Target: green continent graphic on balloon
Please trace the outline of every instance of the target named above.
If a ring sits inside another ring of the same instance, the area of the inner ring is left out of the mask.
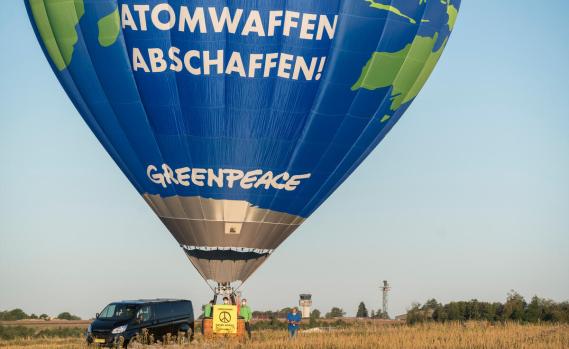
[[[107,47],[113,45],[117,40],[120,33],[120,18],[118,8],[115,11],[99,20],[98,24],[99,34],[98,38],[100,46]]]
[[[384,10],[395,14],[408,20],[411,24],[416,24],[416,21],[412,18],[402,13],[400,10],[393,6],[379,3],[374,0],[365,0],[365,1],[370,3],[370,7],[380,10]]]
[[[76,27],[84,13],[84,0],[63,1],[57,0],[30,0],[30,6],[37,28],[48,54],[59,71],[63,70],[67,68],[71,62],[75,45],[78,40],[78,35]]]
[[[448,36],[436,51],[432,51],[440,35],[436,32],[433,37],[416,36],[413,41],[397,52],[374,52],[362,70],[360,77],[352,87],[354,91],[360,89],[374,90],[380,88],[392,87],[390,111],[394,112],[404,104],[413,100],[419,93],[434,69],[448,41]],[[456,8],[447,2],[448,26],[451,31],[454,27],[458,12]],[[393,115],[387,114],[381,118],[380,122],[386,122]],[[365,0],[372,3],[371,7],[381,9],[386,8],[374,6],[377,5],[374,0]],[[399,11],[393,13],[406,17]]]

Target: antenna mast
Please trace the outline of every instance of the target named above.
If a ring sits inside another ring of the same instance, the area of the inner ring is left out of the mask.
[[[385,318],[389,318],[388,313],[388,293],[391,289],[391,288],[387,280],[383,280],[383,286],[379,287],[382,291],[382,314]]]

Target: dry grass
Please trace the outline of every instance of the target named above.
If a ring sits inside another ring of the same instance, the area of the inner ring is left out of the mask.
[[[414,326],[391,326],[367,324],[351,328],[308,333],[301,333],[295,340],[289,340],[286,332],[270,330],[256,332],[252,341],[243,344],[226,341],[204,342],[199,334],[191,345],[183,346],[168,346],[169,349],[184,348],[222,348],[235,349],[240,348],[267,349],[285,348],[290,349],[326,348],[438,348],[456,349],[461,348],[479,348],[484,349],[493,348],[542,349],[540,348],[564,349],[569,348],[569,325],[553,325],[549,324],[537,325],[502,324],[494,325],[483,323],[467,323],[466,325],[456,324],[430,324]],[[73,338],[69,339],[40,339],[28,340],[24,339],[0,342],[0,348],[84,348],[82,338]],[[144,348],[162,348],[162,346],[155,345]]]
[[[17,326],[31,327],[40,329],[47,328],[62,328],[66,327],[77,328],[82,328],[86,329],[93,320],[65,320],[55,319],[47,321],[46,320],[28,319],[23,320],[11,321],[0,321],[0,326],[12,327]]]

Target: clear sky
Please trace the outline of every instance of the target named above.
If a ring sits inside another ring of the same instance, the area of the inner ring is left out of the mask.
[[[514,1],[465,0],[449,45],[425,89],[393,131],[346,183],[251,277],[242,290],[254,309],[274,309],[297,304],[299,292],[313,292],[314,306],[325,312],[337,304],[353,316],[360,300],[373,310],[381,306],[379,283],[385,278],[393,284],[390,300],[390,315],[402,314],[412,302],[434,297],[440,301],[476,299],[501,302],[511,288],[528,298],[536,294],[558,300],[569,300],[569,29],[566,23],[569,1],[553,0],[546,4]],[[0,16],[1,51],[0,58],[0,310],[21,307],[28,312],[56,314],[66,310],[88,318],[112,300],[147,297],[185,297],[204,304],[211,292],[172,237],[131,186],[83,122],[52,73],[33,34],[22,1],[3,1]]]

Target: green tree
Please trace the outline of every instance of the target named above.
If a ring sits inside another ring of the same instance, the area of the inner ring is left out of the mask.
[[[426,322],[428,319],[426,311],[419,303],[413,303],[411,307],[407,312],[407,316],[406,320],[408,324],[413,324]]]
[[[508,295],[506,303],[504,305],[504,311],[503,316],[504,320],[511,320],[518,321],[523,320],[525,312],[526,303],[523,297],[515,291],[511,289],[511,291]]]
[[[290,307],[286,307],[282,309],[281,310],[276,312],[276,316],[277,318],[286,319],[287,315],[291,310],[291,308]]]
[[[433,298],[434,299],[429,299],[423,306],[422,308],[425,309],[433,309],[433,310],[440,306],[440,304],[437,300]]]
[[[333,307],[330,312],[326,313],[325,317],[328,318],[337,318],[342,317],[346,314],[345,313],[342,308],[337,307]]]
[[[15,321],[19,320],[28,319],[29,317],[22,309],[16,308],[17,309],[12,309],[14,310],[0,312],[0,320],[7,321]]]
[[[319,319],[321,317],[321,313],[318,309],[314,309],[310,314],[310,318],[317,319]]]
[[[363,301],[359,304],[356,315],[356,317],[361,318],[365,318],[369,317],[368,311]]]
[[[479,302],[480,318],[483,320],[493,322],[497,320],[496,315],[496,309],[495,305],[487,302],[481,302],[480,304]]]
[[[50,318],[48,314],[42,313],[39,317],[39,319],[46,320],[48,320]]]
[[[528,322],[535,323],[539,322],[542,318],[543,314],[543,301],[536,296],[534,296],[531,301],[528,305],[526,310],[525,313],[524,320]]]
[[[439,302],[434,309],[432,316],[433,320],[440,322],[446,322],[448,319],[448,315],[446,309]]]
[[[81,318],[77,316],[73,315],[68,312],[61,312],[57,317],[57,319],[66,320],[81,320]]]
[[[320,318],[321,314],[319,310],[318,309],[314,309],[310,314],[309,320],[309,324],[308,325],[310,328],[317,327],[320,325],[318,319]]]
[[[468,301],[451,302],[443,306],[434,299],[430,299],[423,305],[416,303],[407,311],[407,319],[408,323],[414,323],[434,320],[438,322],[453,321],[485,320],[490,322],[503,321],[525,321],[533,323],[542,321],[546,322],[569,323],[569,302],[564,302],[558,303],[552,300],[545,299],[534,296],[529,304],[525,302],[524,298],[515,291],[511,291],[508,295],[506,302],[503,304],[499,302],[490,303],[488,302],[481,302],[475,299]]]
[[[447,315],[448,320],[455,321],[459,321],[464,320],[463,316],[460,309],[459,304],[456,302],[450,302],[449,304],[445,305],[445,308]]]

